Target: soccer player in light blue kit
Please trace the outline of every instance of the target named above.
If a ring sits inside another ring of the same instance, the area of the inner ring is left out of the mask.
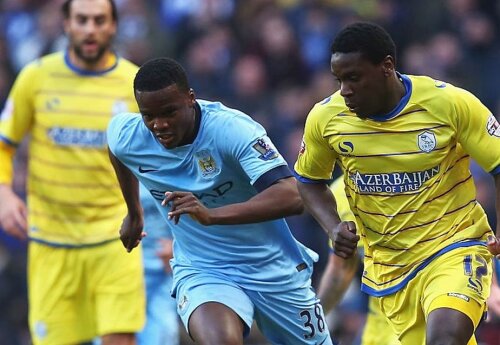
[[[175,300],[170,295],[172,284],[172,275],[169,260],[172,256],[172,233],[155,204],[155,200],[144,186],[140,183],[140,200],[144,214],[144,229],[148,236],[142,240],[143,254],[143,260],[146,289],[146,322],[142,331],[137,334],[138,345],[179,345],[178,319]]]
[[[108,141],[111,160],[115,168],[128,208],[128,213],[120,231],[122,243],[130,252],[143,238],[143,223],[138,191],[138,179],[148,189],[171,229],[174,240],[174,257],[171,261],[174,278],[172,294],[177,299],[177,310],[192,339],[198,344],[242,344],[254,318],[262,332],[271,343],[286,345],[306,344],[325,345],[332,344],[321,306],[311,286],[310,278],[317,255],[294,239],[283,217],[300,213],[303,209],[294,179],[285,162],[267,136],[263,127],[241,112],[224,106],[220,103],[196,100],[183,69],[175,60],[162,58],[149,61],[141,67],[134,80],[134,92],[141,114],[123,114],[114,117],[108,128]]]

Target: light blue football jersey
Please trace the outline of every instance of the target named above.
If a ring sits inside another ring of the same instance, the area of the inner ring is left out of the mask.
[[[171,229],[174,240],[174,257],[172,264],[174,275],[174,284],[185,276],[208,270],[229,277],[244,288],[262,291],[282,291],[310,284],[305,274],[296,274],[303,269],[312,270],[313,261],[317,261],[317,254],[300,244],[292,235],[284,219],[251,224],[203,226],[187,215],[182,215],[177,225],[166,218],[170,208],[161,206],[165,191],[189,191],[196,195],[209,209],[246,201],[258,193],[253,184],[265,173],[286,163],[267,136],[263,127],[242,112],[226,107],[220,103],[198,100],[201,111],[201,119],[198,133],[193,143],[172,149],[165,149],[145,125],[140,114],[121,114],[114,117],[108,127],[108,142],[111,152],[144,184],[156,201],[157,206]]]

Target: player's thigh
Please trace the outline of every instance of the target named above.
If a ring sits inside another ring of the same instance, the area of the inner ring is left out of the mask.
[[[113,241],[104,245],[89,249],[89,254],[92,258],[86,277],[93,288],[93,295],[95,299],[95,315],[98,334],[102,335],[118,333],[136,333],[142,329],[145,321],[145,295],[141,248],[139,247],[128,254],[119,241]]]
[[[28,274],[29,306],[29,322],[33,343],[37,345],[54,344],[64,344],[77,343],[92,339],[96,334],[95,324],[92,317],[93,303],[87,296],[88,291],[84,268],[85,254],[79,249],[72,249],[52,247],[30,241],[29,247]]]
[[[226,305],[219,302],[207,302],[198,306],[193,312],[189,320],[189,329],[192,339],[199,344],[216,345],[220,344],[243,345],[243,336],[246,327],[243,321],[235,311]]]
[[[369,308],[362,336],[361,345],[399,345],[400,343],[390,324],[380,309],[377,298],[373,297],[369,297]]]
[[[162,271],[145,272],[146,288],[146,323],[142,331],[137,335],[138,345],[162,345],[166,344],[177,345],[179,341],[178,317],[176,309],[176,300],[169,294],[172,286],[172,276]]]
[[[226,307],[237,315],[239,324],[242,325],[243,337],[247,335],[252,324],[254,311],[254,307],[251,301],[244,291],[230,280],[218,275],[214,275],[209,272],[205,272],[190,275],[181,279],[176,285],[174,292],[177,303],[177,311],[188,333],[193,337],[192,330],[192,320],[196,321],[211,312],[212,308],[208,310],[200,307],[207,303],[218,304]],[[215,317],[205,320],[211,323],[214,331],[223,331],[226,326],[224,322],[230,322],[231,318],[226,314],[229,318],[224,321]],[[200,327],[209,331],[208,325],[201,324]],[[197,315],[193,314],[197,311]]]
[[[331,339],[323,310],[318,298],[310,286],[283,292],[270,292],[266,293],[252,292],[247,292],[255,306],[255,319],[261,331],[272,344],[300,345],[305,344],[323,344],[321,345],[333,344]]]
[[[492,258],[486,247],[480,246],[455,249],[442,258],[437,259],[428,275],[427,284],[423,301],[423,309],[428,321],[427,330],[432,339],[449,334],[469,338],[477,327],[483,316],[486,308],[486,300],[489,296],[492,273]],[[469,344],[473,344],[476,340],[472,339]],[[442,323],[446,319],[451,322]]]
[[[436,258],[413,278],[405,287],[393,294],[378,299],[384,313],[390,322],[403,345],[410,345],[425,344],[428,315],[434,310],[440,308],[448,308],[462,312],[472,320],[475,329],[483,314],[486,298],[489,294],[489,285],[491,281],[491,257],[484,246],[455,249]],[[448,324],[438,324],[444,332],[449,327],[456,327]],[[471,344],[475,341],[471,339]]]

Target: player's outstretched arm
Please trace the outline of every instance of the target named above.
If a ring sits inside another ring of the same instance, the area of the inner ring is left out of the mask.
[[[108,150],[109,154],[110,160],[114,168],[128,209],[128,213],[123,222],[120,231],[120,238],[127,251],[129,252],[139,244],[141,239],[146,235],[143,231],[143,213],[139,196],[139,185],[137,180],[130,170],[115,157],[112,152]]]
[[[348,258],[356,253],[357,242],[359,241],[359,237],[356,233],[356,227],[354,222],[350,221],[340,221],[337,211],[335,201],[330,190],[326,184],[318,183],[306,183],[298,182],[298,188],[301,196],[307,209],[327,233],[332,241],[335,254],[343,258]]]
[[[338,305],[354,276],[359,263],[359,255],[354,255],[348,259],[344,259],[332,253],[329,256],[328,263],[322,275],[318,290],[318,295],[326,315],[328,313]]]
[[[496,196],[496,216],[497,220],[496,231],[496,237],[491,237],[488,241],[487,245],[490,252],[498,258],[500,258],[500,174],[495,174]]]
[[[199,222],[204,225],[225,225],[244,224],[261,222],[299,214],[303,211],[303,205],[298,192],[295,179],[291,177],[287,177],[279,180],[245,202],[227,205],[222,207],[209,209],[204,206],[192,193],[186,192],[167,192],[163,204],[172,208],[167,215],[177,222],[179,217],[183,214],[188,214]]]

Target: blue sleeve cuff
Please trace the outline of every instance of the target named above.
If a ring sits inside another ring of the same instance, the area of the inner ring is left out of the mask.
[[[287,178],[293,176],[289,169],[287,165],[281,165],[268,171],[258,178],[254,184],[254,186],[259,193],[266,189],[281,179]]]
[[[490,172],[491,175],[495,175],[500,174],[500,165],[498,166],[491,171]]]
[[[14,142],[7,138],[1,135],[0,136],[0,141],[4,142],[5,143],[10,146],[15,147],[15,148],[19,146],[19,144]]]
[[[312,184],[329,184],[334,180],[332,179],[322,179],[318,180],[312,179],[307,178],[300,175],[294,170],[293,169],[293,174],[297,180],[303,183]]]

